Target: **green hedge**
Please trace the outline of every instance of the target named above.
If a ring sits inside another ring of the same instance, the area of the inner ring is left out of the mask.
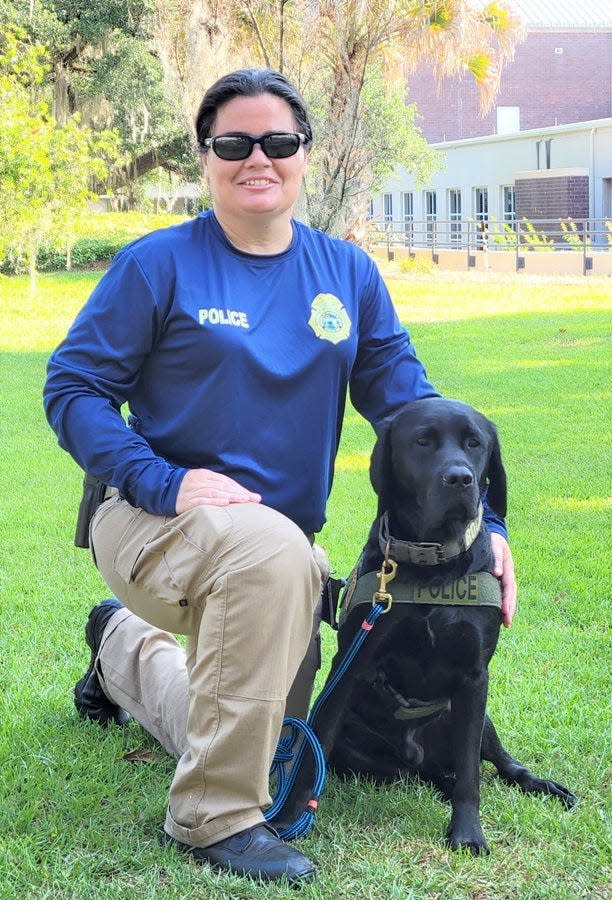
[[[78,239],[73,246],[71,258],[72,267],[88,266],[97,262],[110,261],[115,255],[130,239],[124,235],[110,236],[84,237]],[[42,246],[37,258],[37,268],[41,271],[46,271],[66,269],[67,257],[66,250],[59,250],[46,246]]]
[[[110,262],[117,252],[128,243],[155,229],[171,226],[185,220],[188,217],[168,214],[146,214],[134,212],[124,213],[104,213],[90,212],[79,217],[76,224],[76,238],[72,247],[71,262],[72,268],[92,267]],[[56,241],[49,240],[41,246],[38,253],[36,267],[38,271],[52,271],[65,270],[67,266],[67,250]],[[0,263],[0,272],[6,275],[23,274],[27,268],[23,256],[16,252],[9,252]]]
[[[77,239],[72,249],[71,266],[75,268],[88,266],[110,261],[121,248],[134,238],[119,234],[115,236],[101,237],[84,237]],[[44,245],[40,248],[37,258],[37,271],[50,271],[65,270],[67,266],[67,249],[58,249],[48,245]],[[3,274],[10,275],[23,273],[26,267],[23,257],[7,256],[3,261],[0,270]]]

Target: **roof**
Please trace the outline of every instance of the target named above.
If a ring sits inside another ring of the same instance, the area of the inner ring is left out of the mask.
[[[612,0],[585,0],[580,5],[573,0],[506,0],[507,5],[511,6],[524,19],[528,30],[540,29],[553,30],[573,30],[612,29]]]
[[[574,132],[594,133],[598,131],[605,132],[612,130],[612,116],[598,119],[560,125],[548,126],[520,131],[509,134],[492,134],[441,142],[433,142],[430,146],[435,149],[444,151],[455,148],[465,147],[469,145],[491,143],[508,142],[533,138],[544,138]]]

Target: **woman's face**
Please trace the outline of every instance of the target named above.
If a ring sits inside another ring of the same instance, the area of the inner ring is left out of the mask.
[[[294,156],[283,159],[268,159],[257,143],[247,159],[234,161],[222,160],[210,149],[202,155],[203,171],[208,180],[215,210],[221,219],[260,215],[287,218],[299,195],[307,164],[305,150],[301,146]],[[253,97],[237,97],[227,102],[218,109],[211,137],[233,132],[242,132],[254,137],[270,132],[294,132],[298,130],[291,108],[283,99],[268,93]]]

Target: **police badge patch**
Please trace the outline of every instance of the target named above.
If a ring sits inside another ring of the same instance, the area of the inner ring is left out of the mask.
[[[336,344],[350,336],[351,321],[341,301],[335,295],[327,293],[321,293],[314,298],[311,308],[311,313],[308,323],[318,338],[326,340]]]

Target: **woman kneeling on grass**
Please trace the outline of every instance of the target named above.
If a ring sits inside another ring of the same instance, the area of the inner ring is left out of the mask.
[[[74,690],[78,712],[101,723],[125,721],[129,712],[178,759],[161,838],[214,868],[267,880],[311,881],[314,865],[266,824],[261,810],[269,803],[268,775],[285,714],[306,717],[317,665],[321,585],[328,575],[326,558],[313,536],[323,527],[347,393],[360,413],[375,426],[408,401],[436,394],[395,313],[385,285],[371,259],[355,246],[314,231],[291,217],[305,175],[312,134],[305,102],[284,75],[256,69],[233,72],[212,85],[200,105],[196,125],[203,169],[213,200],[213,209],[184,224],[152,233],[121,250],[49,362],[45,410],[59,441],[85,471],[109,485],[91,524],[90,543],[96,565],[116,597],[92,609],[85,632],[92,654],[89,668]],[[503,577],[505,623],[509,625],[516,601],[512,565],[503,522],[487,511],[499,575]],[[169,632],[187,634],[186,654]],[[127,401],[131,415],[127,426],[119,410]]]

